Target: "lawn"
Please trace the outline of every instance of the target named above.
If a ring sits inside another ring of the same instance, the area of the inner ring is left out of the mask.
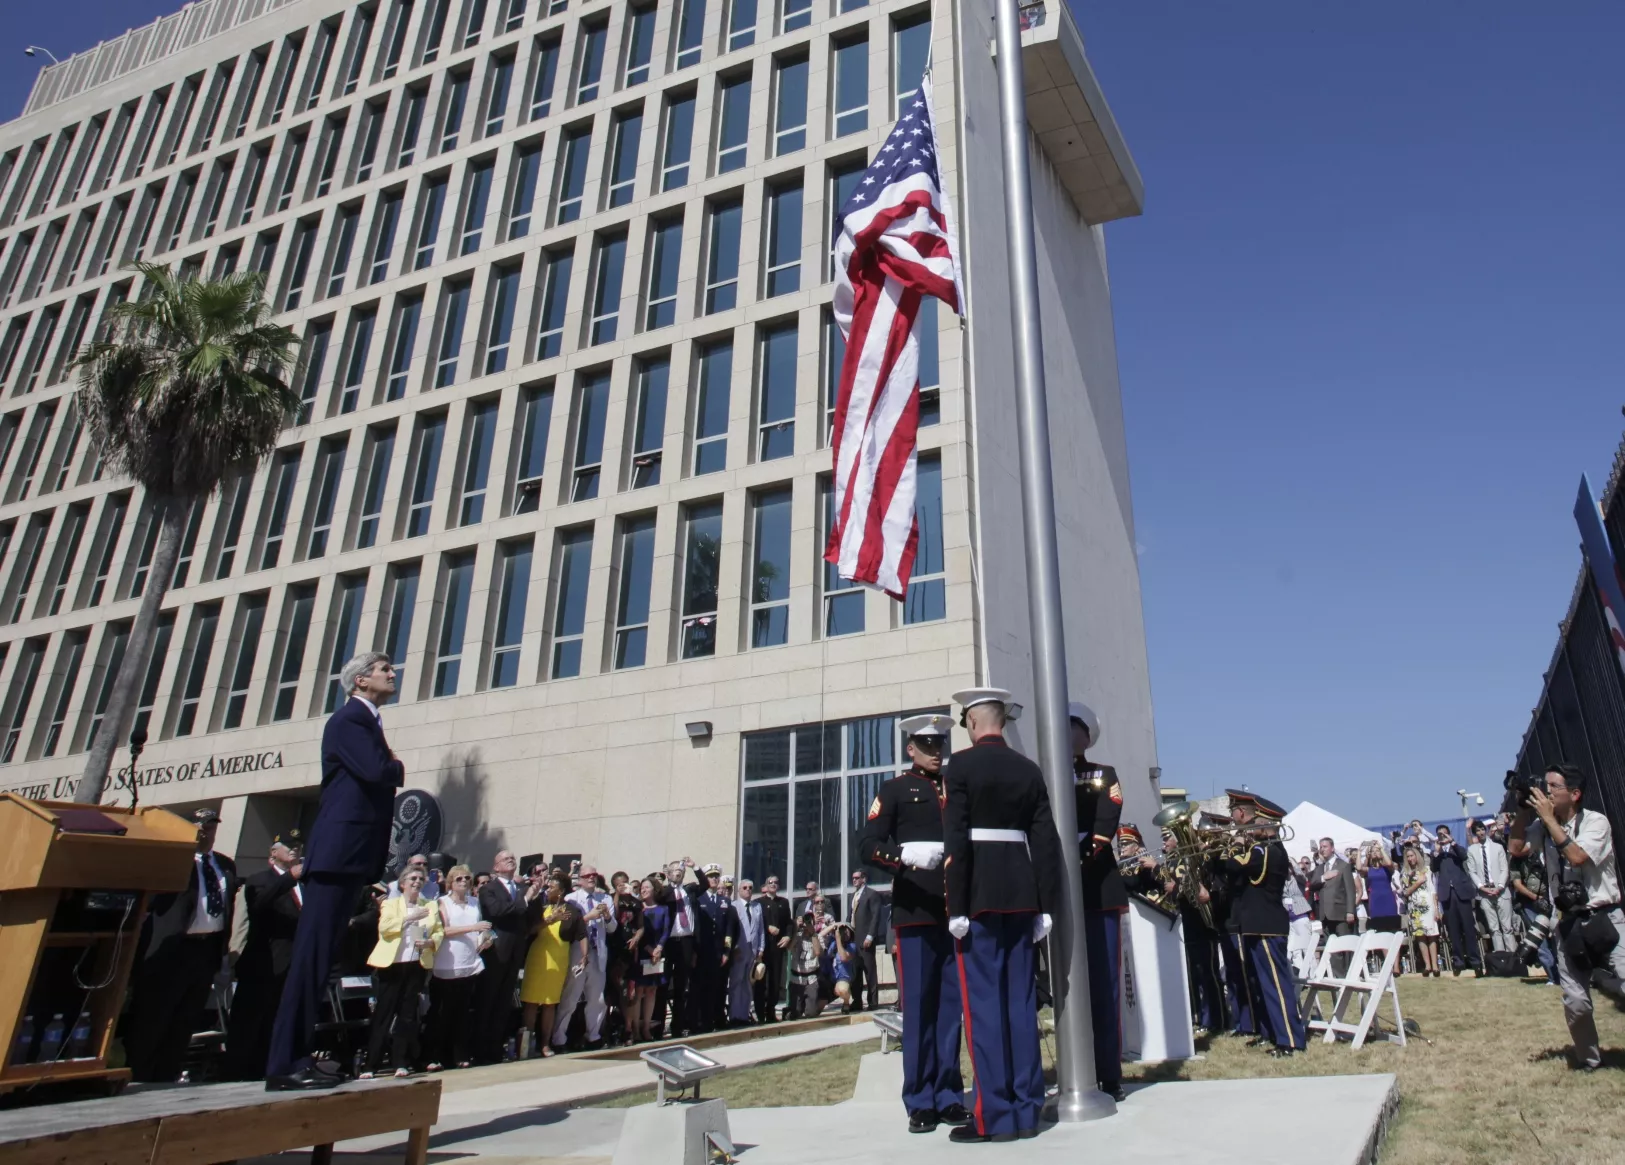
[[[1359,1050],[1313,1042],[1306,1054],[1280,1062],[1236,1038],[1222,1036],[1204,1042],[1203,1059],[1169,1064],[1124,1065],[1128,1085],[1154,1081],[1391,1072],[1398,1076],[1402,1103],[1382,1156],[1382,1165],[1504,1165],[1509,1162],[1563,1161],[1564,1165],[1620,1165],[1625,1153],[1625,1015],[1604,999],[1596,1011],[1607,1067],[1594,1074],[1575,1073],[1566,1062],[1567,1037],[1558,989],[1499,979],[1446,978],[1435,980],[1400,979],[1402,1010],[1422,1028],[1406,1047],[1380,1042]],[[850,1098],[860,1056],[878,1047],[878,1041],[831,1049],[791,1061],[727,1073],[707,1085],[706,1095],[724,1097],[732,1108],[831,1104]],[[652,1090],[604,1102],[615,1107],[650,1102]],[[1267,1137],[1267,1129],[1234,1134]]]

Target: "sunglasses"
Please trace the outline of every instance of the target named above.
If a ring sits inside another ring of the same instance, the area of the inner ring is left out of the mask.
[[[465,882],[473,880],[469,876],[463,875],[465,876],[458,876],[452,879],[453,882]]]

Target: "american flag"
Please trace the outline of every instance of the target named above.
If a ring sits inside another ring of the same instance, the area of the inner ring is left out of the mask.
[[[847,343],[836,400],[833,431],[834,516],[824,556],[843,578],[875,587],[900,600],[905,597],[916,550],[915,495],[919,344],[917,329],[921,296],[935,296],[958,312],[962,301],[951,210],[941,180],[928,77],[838,213],[836,226],[834,315]]]

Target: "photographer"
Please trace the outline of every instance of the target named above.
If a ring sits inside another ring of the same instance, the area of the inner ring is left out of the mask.
[[[1593,1072],[1602,1062],[1590,988],[1594,984],[1617,998],[1621,975],[1625,975],[1625,947],[1618,941],[1625,926],[1610,824],[1604,815],[1580,806],[1589,780],[1579,767],[1561,763],[1546,770],[1544,791],[1533,783],[1510,829],[1510,852],[1515,859],[1528,856],[1537,846],[1543,855],[1561,917],[1558,927],[1558,966],[1565,1014],[1578,1068]],[[1531,814],[1539,818],[1541,827],[1530,843]]]
[[[1538,919],[1543,919],[1553,911],[1547,892],[1547,879],[1543,857],[1532,850],[1521,857],[1513,858],[1510,863],[1510,885],[1519,915],[1523,922],[1527,936]],[[1536,946],[1536,956],[1547,973],[1549,985],[1559,985],[1554,939],[1549,935]]]

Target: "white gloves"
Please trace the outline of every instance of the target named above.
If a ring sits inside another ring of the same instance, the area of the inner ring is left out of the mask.
[[[968,934],[970,922],[969,918],[965,916],[954,916],[949,919],[948,928],[952,936],[957,939],[962,939]]]
[[[1033,929],[1033,940],[1035,944],[1042,941],[1051,931],[1053,927],[1053,919],[1048,913],[1040,915],[1035,919]]]
[[[902,863],[909,868],[928,870],[937,868],[941,864],[945,845],[941,842],[906,842],[901,845]]]

